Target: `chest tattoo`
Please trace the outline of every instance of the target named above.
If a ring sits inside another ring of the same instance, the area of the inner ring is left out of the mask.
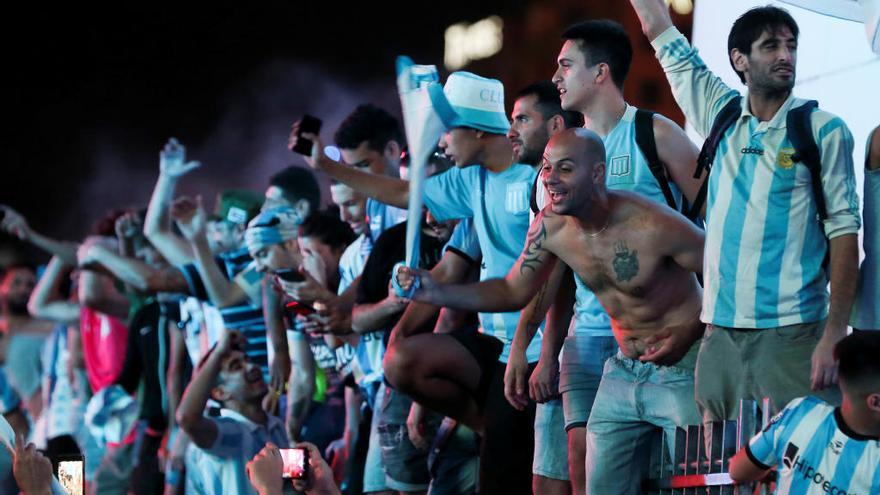
[[[623,282],[629,281],[638,274],[639,264],[636,250],[630,250],[624,241],[620,241],[615,246],[615,255],[612,264],[618,281]]]

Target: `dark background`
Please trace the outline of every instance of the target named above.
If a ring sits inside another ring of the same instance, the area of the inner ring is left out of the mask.
[[[158,171],[158,151],[171,135],[187,145],[189,158],[201,161],[204,166],[183,180],[180,193],[202,193],[210,206],[217,191],[231,186],[264,190],[268,177],[283,166],[303,163],[284,149],[289,125],[306,111],[322,118],[325,124],[322,136],[329,142],[338,123],[359,103],[371,101],[400,114],[394,78],[394,58],[405,53],[419,63],[436,63],[444,79],[443,34],[448,25],[499,15],[504,19],[504,46],[501,53],[463,68],[505,82],[508,98],[527,83],[552,76],[563,28],[582,19],[608,17],[619,21],[629,30],[636,53],[626,90],[627,99],[635,105],[654,108],[682,123],[664,77],[627,1],[498,0],[395,3],[383,2],[314,2],[270,0],[257,2],[223,2],[198,5],[164,2],[96,4],[35,4],[3,17],[5,132],[1,134],[4,153],[0,201],[21,211],[35,229],[56,237],[80,239],[99,215],[111,207],[145,206]],[[690,32],[690,17],[675,18],[684,33]]]

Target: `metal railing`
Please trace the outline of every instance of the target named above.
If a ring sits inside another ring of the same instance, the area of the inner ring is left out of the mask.
[[[751,437],[768,423],[769,400],[765,398],[759,410],[755,401],[741,401],[739,418],[734,421],[715,422],[705,425],[690,425],[676,429],[674,436],[659,432],[653,443],[651,462],[651,477],[643,483],[643,489],[646,493],[661,495],[765,495],[769,493],[767,485],[762,483],[736,484],[729,476],[729,461],[737,451],[747,444]]]

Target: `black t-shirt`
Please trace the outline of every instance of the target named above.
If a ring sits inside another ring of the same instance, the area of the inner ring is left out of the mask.
[[[167,323],[179,321],[179,302],[159,302],[154,298],[149,298],[130,318],[125,362],[116,382],[129,393],[135,393],[143,379],[143,395],[140,407],[140,419],[146,420],[150,428],[161,432],[167,425],[167,389],[165,385],[165,379],[171,355],[170,338],[167,330]]]
[[[358,287],[356,299],[356,304],[369,304],[378,302],[387,297],[392,270],[395,264],[405,260],[406,252],[406,221],[384,231],[376,241],[365,264]],[[420,235],[419,268],[431,269],[439,262],[443,255],[443,249],[446,243],[437,238],[426,234],[422,231]],[[432,319],[423,326],[423,330],[430,331],[436,322]],[[394,317],[388,327],[393,328],[402,313]]]

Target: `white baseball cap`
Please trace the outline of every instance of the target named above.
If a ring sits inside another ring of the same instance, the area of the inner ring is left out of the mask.
[[[467,127],[495,134],[506,134],[509,129],[509,123],[504,107],[504,86],[499,80],[485,78],[469,72],[459,71],[451,73],[442,89],[439,83],[431,83],[428,87],[431,104],[446,128]]]

